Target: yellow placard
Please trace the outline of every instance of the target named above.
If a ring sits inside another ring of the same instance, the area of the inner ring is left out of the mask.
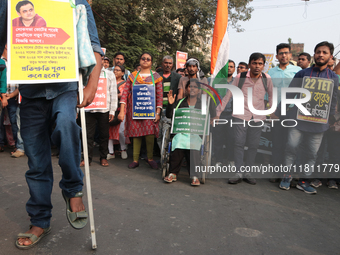
[[[78,81],[78,66],[75,9],[71,7],[69,0],[33,0],[27,1],[9,0],[8,17],[8,66],[7,75],[8,83],[30,84],[39,83],[52,83],[61,82]]]

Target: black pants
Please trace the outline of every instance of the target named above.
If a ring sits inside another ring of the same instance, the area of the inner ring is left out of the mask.
[[[109,112],[103,113],[98,113],[100,112],[94,113],[86,112],[85,115],[86,119],[87,139],[88,150],[89,162],[92,162],[93,148],[95,132],[96,132],[96,125],[98,122],[99,138],[99,144],[100,160],[102,159],[106,159],[107,157],[108,151],[109,129]]]
[[[170,156],[170,167],[169,172],[178,175],[180,171],[183,158],[185,157],[187,162],[187,169],[189,173],[189,175],[194,175],[198,177],[199,173],[195,173],[195,166],[199,166],[201,161],[200,160],[200,151],[198,150],[178,149],[173,150],[175,151],[171,151]]]

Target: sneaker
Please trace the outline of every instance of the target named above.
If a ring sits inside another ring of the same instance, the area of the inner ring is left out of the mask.
[[[290,186],[292,179],[291,175],[286,176],[285,174],[284,177],[280,183],[279,186],[279,188],[285,190],[289,190],[290,188]]]
[[[195,176],[193,176],[191,180],[191,186],[200,186],[200,182],[198,178]]]
[[[242,179],[239,175],[235,175],[234,177],[229,179],[228,182],[230,184],[236,184],[241,182],[242,180]]]
[[[26,155],[25,154],[24,152],[20,150],[17,150],[11,154],[11,157],[16,158],[18,158]]]
[[[230,161],[229,164],[231,167],[235,167],[235,162],[234,161]]]
[[[251,174],[247,173],[247,175],[246,173],[243,179],[244,181],[250,184],[255,185],[256,183],[256,179],[252,178]]]
[[[308,194],[316,194],[317,192],[315,188],[311,187],[309,183],[304,181],[299,181],[297,185],[296,184],[296,188],[303,191]]]
[[[314,180],[310,182],[310,185],[314,187],[314,188],[318,188],[318,187],[322,186],[322,182],[318,179],[314,179]]]
[[[328,188],[333,189],[338,189],[338,186],[335,180],[329,180],[327,184],[328,186]]]
[[[121,158],[123,159],[127,159],[128,157],[126,150],[122,150],[121,153]]]
[[[109,154],[111,153],[107,154],[107,160],[114,159],[115,158],[115,154]]]

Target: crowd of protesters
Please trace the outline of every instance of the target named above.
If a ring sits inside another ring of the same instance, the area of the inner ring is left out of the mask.
[[[153,159],[161,147],[164,130],[171,126],[174,105],[190,107],[190,101],[201,104],[200,96],[203,90],[199,89],[202,84],[211,85],[211,80],[200,70],[200,62],[194,58],[188,58],[184,67],[174,70],[174,59],[170,56],[164,56],[161,65],[153,72],[153,56],[149,53],[143,53],[132,72],[125,68],[126,55],[122,52],[116,52],[112,61],[103,55],[100,78],[107,80],[107,109],[95,110],[86,110],[87,141],[90,164],[93,157],[93,148],[97,144],[99,148],[101,166],[109,166],[109,160],[119,156],[123,159],[128,159],[128,146],[132,146],[132,162],[128,165],[129,169],[138,167],[140,158],[145,159],[152,169],[159,169],[158,161]],[[334,47],[331,43],[323,42],[315,46],[314,59],[306,52],[300,53],[297,62],[293,62],[290,44],[282,43],[276,46],[276,57],[278,64],[269,69],[268,73],[262,73],[266,62],[265,56],[260,53],[252,53],[248,62],[236,63],[232,60],[228,60],[228,77],[223,81],[227,84],[238,86],[248,98],[248,88],[252,88],[256,91],[252,95],[254,109],[264,110],[272,107],[273,87],[278,89],[277,110],[269,117],[282,120],[287,116],[280,116],[281,89],[287,87],[301,87],[301,81],[293,78],[308,76],[322,77],[335,80],[330,112],[329,123],[319,124],[304,122],[291,129],[278,125],[271,127],[272,152],[270,164],[276,166],[292,164],[305,165],[322,164],[326,162],[339,163],[336,146],[340,138],[337,123],[337,117],[338,76],[340,69],[333,56]],[[261,136],[260,120],[265,120],[267,116],[252,114],[245,99],[244,115],[233,114],[233,92],[225,88],[216,88],[223,103],[216,106],[216,118],[237,122],[253,123],[253,125],[215,125],[211,128],[213,136],[213,148],[211,152],[214,164],[235,166],[237,170],[243,165],[254,165]],[[7,135],[7,146],[12,148],[11,157],[24,157],[24,146],[20,135],[19,100],[18,85],[3,86],[6,82],[2,81],[2,107],[0,130],[0,152],[4,151],[5,138]],[[136,84],[145,84],[155,87],[156,114],[154,119],[137,120],[132,117],[132,87]],[[192,165],[187,153],[200,150],[199,146],[185,146],[196,139],[179,134],[172,139],[179,147],[171,149],[170,164],[170,174],[163,180],[169,183],[177,180],[177,175],[182,165],[189,167],[198,163],[196,157]],[[316,193],[316,188],[322,185],[322,181],[308,174],[297,180],[296,187],[310,194]],[[293,175],[276,174],[270,181],[279,183],[281,189],[290,190]],[[229,184],[237,184],[242,180],[255,185],[257,180],[248,173],[243,175],[238,171],[233,178],[229,178]],[[329,188],[337,189],[337,179],[326,179]],[[199,179],[194,175],[192,185],[199,185]],[[6,49],[0,64],[6,65]],[[296,110],[291,104],[291,116],[296,115]],[[2,74],[2,80],[7,78]],[[84,166],[83,160],[79,166]],[[6,127],[6,123],[11,125]]]

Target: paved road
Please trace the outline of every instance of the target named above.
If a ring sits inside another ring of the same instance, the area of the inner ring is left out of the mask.
[[[325,184],[318,189],[318,195],[308,195],[296,189],[285,191],[278,189],[278,185],[270,183],[266,180],[258,180],[258,184],[253,186],[243,182],[237,185],[228,185],[225,179],[208,179],[206,184],[199,187],[190,187],[187,172],[183,170],[177,182],[170,184],[162,183],[160,171],[150,169],[145,162],[141,162],[141,166],[133,170],[128,169],[127,164],[132,160],[111,159],[109,168],[99,166],[99,159],[95,158],[91,167],[91,171],[98,249],[92,251],[89,226],[79,232],[71,228],[65,216],[65,205],[58,185],[61,175],[57,158],[53,158],[55,183],[52,196],[53,203],[52,232],[40,242],[38,246],[27,251],[21,251],[15,248],[14,243],[17,233],[26,231],[30,220],[25,210],[25,204],[29,196],[24,174],[27,169],[27,158],[11,159],[8,150],[0,155],[0,218],[2,225],[0,233],[0,254],[65,254],[198,254],[308,254],[312,255],[327,254],[340,254],[339,229],[340,191],[328,189]]]

